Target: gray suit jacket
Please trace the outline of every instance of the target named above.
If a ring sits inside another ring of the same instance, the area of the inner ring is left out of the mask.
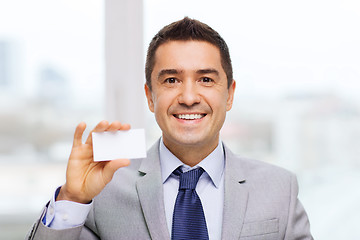
[[[297,197],[298,189],[296,177],[284,169],[254,160],[243,159],[234,155],[228,148],[224,147],[226,159],[225,176],[225,194],[222,233],[222,239],[227,240],[237,239],[246,240],[276,240],[280,239],[293,240],[305,240],[313,239],[311,235],[308,218]],[[26,239],[62,239],[70,240],[74,239],[93,240],[97,239],[108,240],[122,239],[133,240],[151,239],[155,240],[170,239],[170,235],[168,231],[165,214],[159,156],[159,142],[148,151],[148,157],[144,159],[131,160],[131,166],[120,169],[115,173],[113,179],[93,201],[93,207],[84,226],[63,230],[54,230],[44,226],[41,220],[45,214],[46,206],[40,218],[33,226]]]

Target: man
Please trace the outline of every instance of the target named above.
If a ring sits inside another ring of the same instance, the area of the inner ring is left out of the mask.
[[[312,239],[307,216],[297,197],[298,189],[295,176],[287,171],[258,161],[238,158],[219,140],[219,132],[224,122],[226,114],[232,107],[235,88],[229,51],[225,42],[218,33],[203,23],[187,18],[163,27],[153,39],[149,46],[146,62],[146,78],[145,91],[149,108],[153,112],[162,131],[162,137],[148,152],[147,159],[122,159],[100,163],[93,161],[91,133],[83,145],[81,139],[86,126],[83,122],[78,125],[75,132],[73,146],[69,159],[66,176],[66,182],[56,193],[29,234],[27,239],[157,239],[273,239]],[[96,132],[120,130],[128,130],[131,126],[117,122],[110,123],[102,121],[92,130]],[[187,184],[192,185],[192,189],[182,187]]]

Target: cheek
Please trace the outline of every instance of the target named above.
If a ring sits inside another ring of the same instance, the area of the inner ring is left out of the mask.
[[[161,115],[167,112],[167,108],[168,109],[170,105],[170,101],[166,96],[165,94],[160,94],[162,95],[158,95],[154,100],[154,112]]]
[[[226,111],[227,107],[228,103],[227,105],[228,94],[225,92],[219,91],[215,91],[217,92],[212,92],[204,93],[203,97],[205,98],[208,104],[212,109],[214,111]]]

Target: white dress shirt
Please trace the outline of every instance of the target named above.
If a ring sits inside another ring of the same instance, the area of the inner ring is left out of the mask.
[[[185,172],[198,167],[202,167],[205,171],[200,178],[195,189],[202,203],[203,208],[209,235],[209,239],[214,240],[221,239],[224,198],[224,173],[225,161],[222,143],[220,142],[215,150],[197,165],[191,168],[190,166],[184,164],[166,148],[161,140],[160,149],[160,159],[162,174],[164,197],[164,201],[166,217],[168,228],[171,235],[173,213],[179,186],[179,177],[172,173],[177,167],[182,166],[183,173]]]
[[[168,150],[162,141],[160,141],[160,160],[162,175],[164,195],[164,203],[167,223],[170,235],[172,227],[172,216],[179,186],[179,177],[172,173],[177,167],[182,166],[182,170],[185,172],[198,167],[202,167],[205,171],[200,178],[196,187],[196,191],[202,203],[209,235],[209,239],[214,240],[221,239],[224,198],[224,176],[225,160],[222,142],[220,141],[216,149],[196,166],[191,167],[184,164],[174,155]],[[93,203],[84,204],[68,201],[55,201],[55,195],[50,201],[47,212],[43,220],[44,224],[49,227],[55,229],[64,229],[79,226],[84,223]]]

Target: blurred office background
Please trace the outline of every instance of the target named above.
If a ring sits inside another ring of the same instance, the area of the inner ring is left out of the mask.
[[[85,121],[90,129],[103,119],[131,122],[134,127],[145,127],[149,147],[161,134],[147,106],[142,92],[144,59],[147,46],[152,37],[162,26],[187,16],[201,20],[216,29],[228,43],[233,61],[234,76],[237,81],[235,101],[222,131],[222,139],[239,155],[255,158],[287,168],[297,174],[300,187],[299,197],[308,212],[314,237],[319,240],[360,239],[358,224],[360,208],[360,3],[356,0],[307,0],[301,1],[267,0],[242,1],[216,0],[148,0],[140,1],[92,0],[62,1],[44,0],[0,0],[0,240],[22,239],[56,188],[64,182],[66,166],[75,127],[80,121]]]

